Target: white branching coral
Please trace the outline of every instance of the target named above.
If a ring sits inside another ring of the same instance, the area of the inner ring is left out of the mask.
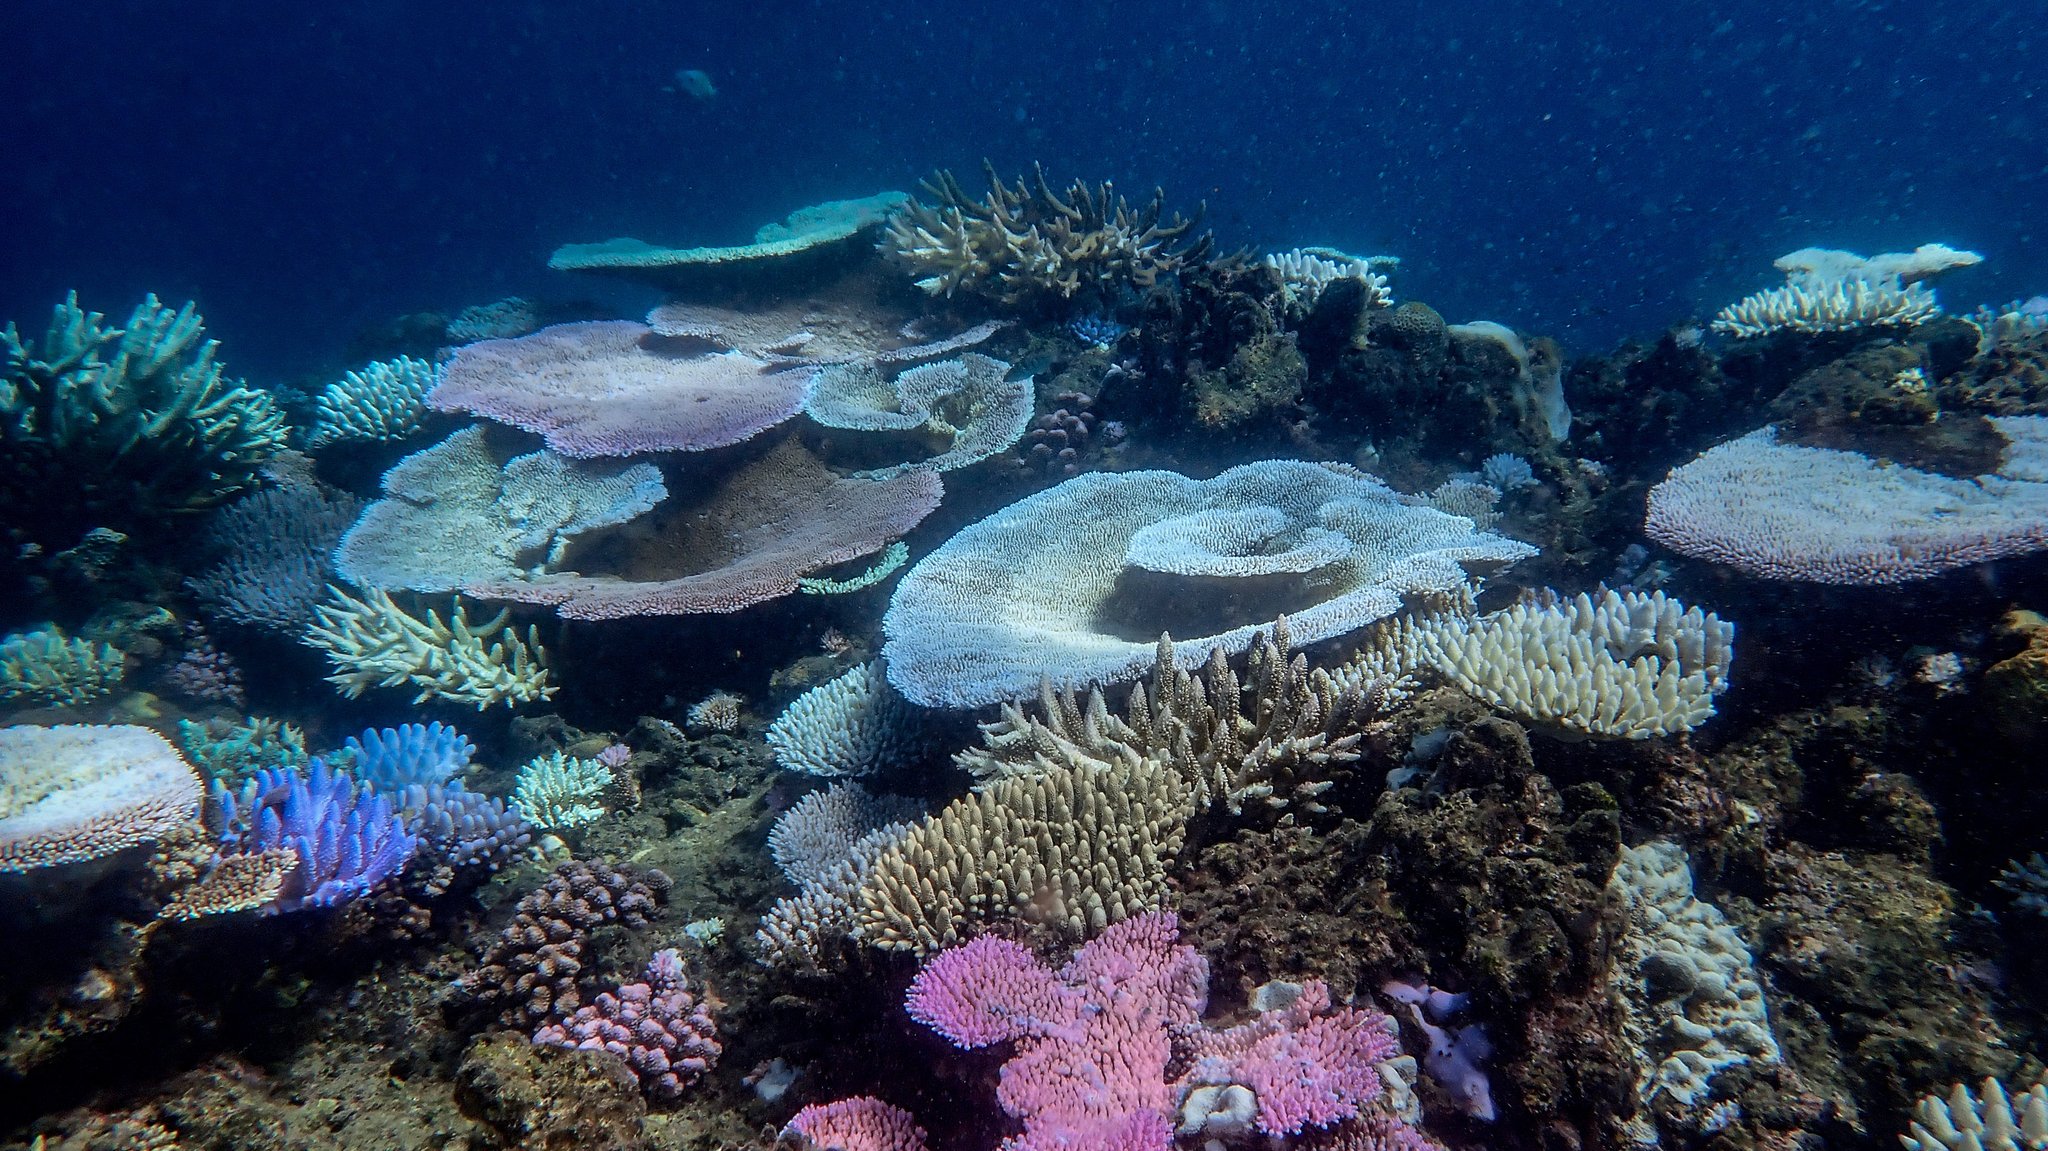
[[[307,439],[309,449],[346,441],[382,442],[402,439],[418,431],[426,410],[425,397],[439,381],[440,370],[434,363],[403,355],[395,360],[373,362],[327,385],[316,401],[318,417]]]
[[[1313,246],[1265,255],[1262,263],[1279,274],[1289,310],[1305,314],[1330,284],[1342,279],[1356,279],[1362,284],[1367,308],[1384,308],[1394,304],[1386,275],[1374,271],[1375,267],[1399,265],[1399,258],[1384,256],[1358,257],[1330,247]]]
[[[1531,721],[1581,735],[1634,739],[1688,732],[1714,714],[1713,698],[1725,690],[1733,649],[1733,625],[1658,593],[1609,592],[1596,599],[1583,593],[1567,601],[1523,602],[1485,616],[1440,615],[1410,624],[1400,641],[1464,692]]]
[[[2038,1081],[2010,1094],[1998,1078],[1985,1078],[1979,1095],[1974,1094],[1962,1083],[1954,1084],[1946,1098],[1936,1094],[1923,1097],[1912,1111],[1913,1120],[1901,1140],[1906,1151],[2041,1151],[2048,1146],[2048,1085]]]
[[[906,701],[889,684],[879,664],[870,661],[797,697],[771,724],[765,737],[780,767],[817,776],[866,776],[899,764],[918,762],[936,751],[932,725],[920,710]]]
[[[516,778],[513,805],[529,823],[544,830],[563,830],[594,821],[606,814],[601,799],[614,782],[613,771],[602,760],[573,758],[559,751],[534,758],[520,769]]]
[[[447,622],[429,608],[420,619],[399,608],[385,592],[372,590],[360,601],[337,588],[329,588],[332,601],[315,609],[316,623],[306,633],[305,642],[324,651],[338,670],[326,678],[351,699],[373,686],[419,686],[415,703],[438,697],[471,704],[481,710],[499,702],[509,706],[550,698],[555,692],[535,628],[529,627],[525,638],[507,624],[510,611],[503,611],[482,624],[472,625],[458,600]]]
[[[1759,292],[1723,309],[1711,323],[1714,330],[1740,338],[1755,338],[1779,331],[1817,333],[1880,326],[1909,326],[1925,323],[1943,314],[1931,289],[1918,282],[1947,270],[1981,262],[1979,255],[1930,243],[1907,253],[1884,253],[1866,258],[1846,251],[1808,248],[1780,257],[1773,265],[1788,276],[1785,286]]]
[[[907,834],[923,809],[908,799],[874,796],[855,783],[840,783],[805,797],[777,820],[768,837],[770,853],[783,873],[799,890],[797,895],[783,898],[763,917],[756,936],[764,962],[777,965],[801,961],[810,966],[820,966],[836,942],[850,934],[854,926],[854,896],[877,857]]]

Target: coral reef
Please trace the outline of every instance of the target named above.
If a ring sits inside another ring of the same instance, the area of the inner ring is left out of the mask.
[[[31,705],[77,707],[110,694],[123,680],[126,669],[125,655],[110,644],[66,636],[62,630],[50,625],[0,638],[0,700],[21,701]]]
[[[915,802],[895,797],[875,797],[855,783],[838,783],[805,797],[778,818],[768,837],[769,852],[786,878],[800,889],[797,895],[782,898],[762,916],[756,939],[765,962],[774,965],[802,962],[814,967],[822,965],[837,943],[854,933],[856,894],[879,856],[904,838],[923,809]]]
[[[253,492],[213,513],[205,542],[220,560],[187,583],[212,618],[294,637],[304,630],[334,577],[333,549],[361,513],[365,502],[351,494],[310,480]]]
[[[415,685],[421,689],[414,703],[435,697],[472,704],[480,711],[500,702],[509,707],[550,697],[555,691],[536,632],[531,627],[523,639],[507,622],[509,611],[473,627],[459,601],[446,622],[430,608],[419,618],[400,609],[385,592],[372,589],[359,601],[336,588],[330,590],[331,600],[315,609],[315,620],[304,641],[326,653],[338,670],[326,678],[351,699],[373,686]],[[494,642],[489,633],[502,628]]]
[[[1713,320],[1713,329],[1740,338],[1755,338],[1783,331],[1811,334],[1889,326],[1911,326],[1926,323],[1942,315],[1932,291],[1918,282],[1952,268],[1979,264],[1982,256],[1930,243],[1907,253],[1884,253],[1868,258],[1844,251],[1806,248],[1779,258],[1773,265],[1788,276],[1786,286],[1757,293],[1723,309]]]
[[[804,411],[814,421],[826,427],[874,431],[919,431],[943,441],[944,449],[931,457],[880,471],[882,476],[908,470],[948,471],[966,467],[1009,450],[1024,434],[1033,414],[1033,380],[1030,375],[1012,376],[1010,364],[973,352],[957,358],[918,364],[886,379],[872,361],[822,367],[813,373]]]

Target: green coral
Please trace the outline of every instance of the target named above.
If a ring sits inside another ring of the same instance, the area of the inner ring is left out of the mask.
[[[908,560],[908,548],[900,540],[889,545],[875,562],[863,571],[845,579],[819,578],[799,578],[798,589],[805,594],[845,594],[862,590],[883,580],[900,568]]]
[[[83,705],[111,693],[125,675],[125,655],[111,645],[67,637],[60,629],[48,625],[28,632],[11,634],[0,640],[0,699],[25,701],[33,705],[73,707]]]
[[[560,830],[591,822],[606,814],[600,798],[613,782],[613,772],[605,764],[596,760],[573,758],[557,751],[536,758],[521,768],[516,779],[513,805],[528,822],[541,829]]]
[[[251,717],[241,724],[218,718],[199,723],[187,720],[178,721],[179,741],[188,758],[208,780],[218,780],[232,787],[257,770],[268,767],[302,767],[310,760],[303,733],[295,724],[261,717]]]
[[[107,326],[102,314],[80,309],[75,292],[57,307],[42,339],[25,341],[12,323],[0,335],[7,361],[0,377],[0,437],[9,465],[0,475],[0,499],[17,518],[40,520],[75,538],[85,517],[117,518],[125,524],[146,524],[162,513],[207,508],[258,482],[260,468],[284,446],[288,426],[269,392],[226,379],[192,303],[174,311],[148,295],[121,328]]]

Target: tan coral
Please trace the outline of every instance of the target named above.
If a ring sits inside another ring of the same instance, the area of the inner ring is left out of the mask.
[[[1180,848],[1193,807],[1191,789],[1157,759],[1141,759],[1129,764],[1057,768],[1040,775],[1007,779],[957,801],[924,822],[876,859],[856,895],[856,936],[871,946],[926,954],[964,940],[978,924],[1014,914],[1080,936],[1091,935],[1110,924],[1166,905],[1166,869]]]
[[[1005,704],[1000,720],[982,726],[985,747],[960,752],[955,762],[984,781],[1078,766],[1131,766],[1153,760],[1170,768],[1189,785],[1197,809],[1220,803],[1236,814],[1249,802],[1277,808],[1295,804],[1312,813],[1324,810],[1316,797],[1329,787],[1331,769],[1358,758],[1357,745],[1365,728],[1389,702],[1398,681],[1392,676],[1336,678],[1290,653],[1284,617],[1270,636],[1262,635],[1252,645],[1243,681],[1218,649],[1198,676],[1178,667],[1170,637],[1161,637],[1149,686],[1134,685],[1123,717],[1109,713],[1100,689],[1091,690],[1084,705],[1073,692],[1042,686],[1036,715],[1017,704]]]
[[[257,909],[273,903],[283,891],[285,882],[300,864],[296,851],[281,849],[249,854],[223,856],[210,874],[176,891],[159,911],[158,919],[180,921]]]

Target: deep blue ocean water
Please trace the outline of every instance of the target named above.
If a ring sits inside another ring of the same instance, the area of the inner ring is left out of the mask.
[[[1561,337],[1575,354],[1679,322],[1775,282],[1771,258],[1806,244],[1892,250],[1935,239],[1984,252],[1988,262],[1942,282],[1951,311],[2048,291],[2048,112],[2035,53],[2048,48],[2041,3],[1766,2],[1253,4],[683,4],[627,0],[486,4],[23,3],[10,6],[0,170],[0,315],[39,329],[50,305],[75,286],[87,305],[121,316],[144,291],[198,300],[233,369],[264,381],[334,371],[352,335],[404,312],[454,309],[516,293],[560,299],[601,291],[542,266],[556,244],[625,235],[678,244],[735,242],[801,204],[914,185],[939,165],[976,179],[984,155],[1009,174],[1042,160],[1056,179],[1111,179],[1134,193],[1162,184],[1176,206],[1204,200],[1221,243],[1267,250],[1315,242],[1404,258],[1394,287],[1458,320],[1482,317]],[[702,69],[719,90],[708,102],[677,89],[677,70]]]

